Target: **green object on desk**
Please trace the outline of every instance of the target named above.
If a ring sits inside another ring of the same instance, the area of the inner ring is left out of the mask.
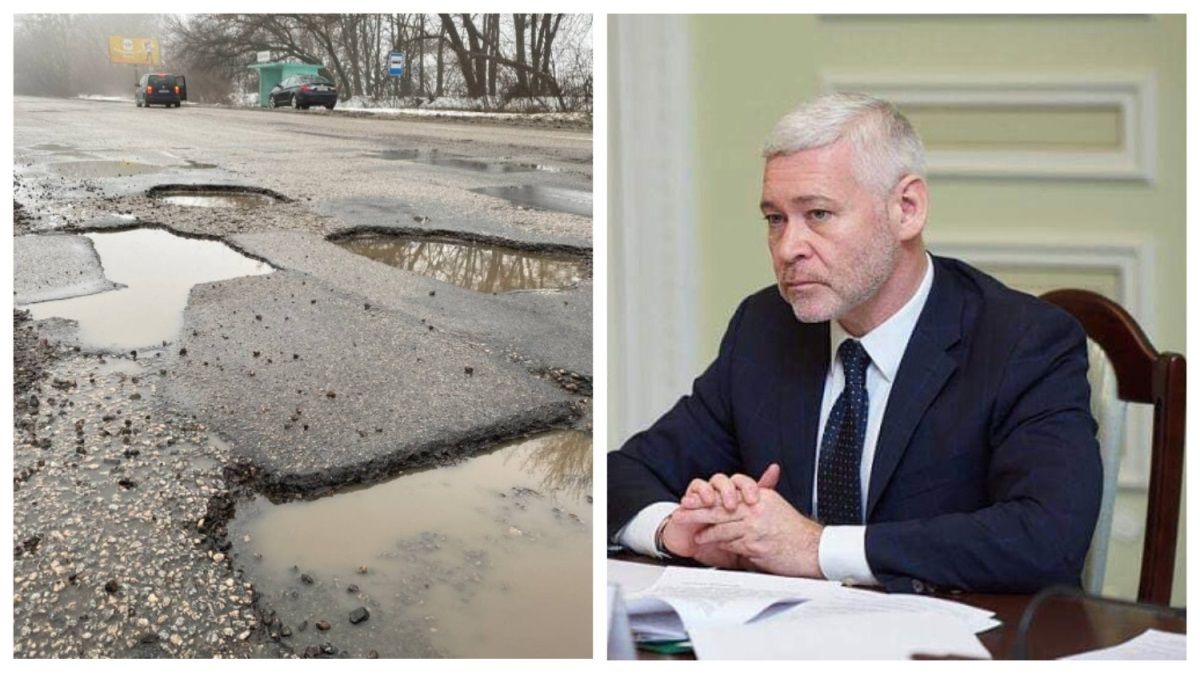
[[[649,641],[637,642],[636,646],[638,649],[666,655],[676,655],[680,654],[691,653],[693,649],[689,640],[667,640],[665,641]]]

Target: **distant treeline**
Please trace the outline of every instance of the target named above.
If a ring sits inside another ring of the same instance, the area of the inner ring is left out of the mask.
[[[537,14],[203,14],[199,15],[16,15],[14,30],[15,92],[22,95],[122,94],[131,86],[131,67],[108,64],[107,35],[160,38],[165,69],[188,74],[191,98],[229,103],[239,91],[256,89],[253,72],[247,69],[259,52],[270,52],[272,59],[324,64],[325,72],[337,82],[341,96],[373,99],[463,97],[485,101],[496,108],[513,99],[538,99],[559,110],[591,105],[592,79],[591,15]],[[392,51],[405,53],[407,63],[403,76],[389,77],[386,60]]]

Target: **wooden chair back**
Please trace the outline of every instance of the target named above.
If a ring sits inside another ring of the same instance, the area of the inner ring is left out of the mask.
[[[1151,464],[1145,532],[1138,596],[1138,601],[1166,605],[1170,603],[1177,540],[1183,475],[1186,390],[1186,363],[1183,355],[1157,351],[1138,324],[1120,305],[1094,292],[1073,289],[1051,291],[1040,297],[1062,308],[1079,320],[1089,337],[1103,349],[1116,372],[1118,395],[1122,400],[1153,405],[1153,424],[1151,444]]]

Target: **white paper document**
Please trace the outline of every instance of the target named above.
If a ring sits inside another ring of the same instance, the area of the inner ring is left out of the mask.
[[[989,659],[990,655],[972,631],[960,621],[946,614],[869,612],[859,615],[830,615],[803,620],[782,620],[775,618],[737,627],[701,626],[690,630],[692,644],[698,659],[784,659],[855,660],[908,659],[916,655]]]
[[[678,614],[668,606],[667,610],[630,615],[629,621],[636,642],[671,641],[688,641],[688,634]]]
[[[926,596],[891,594],[862,590],[848,589],[843,592],[800,604],[771,618],[773,620],[804,621],[812,619],[847,615],[854,616],[870,613],[911,614],[939,614],[957,620],[974,633],[979,633],[1000,625],[1000,621],[994,619],[992,612],[949,600]]]
[[[1150,629],[1140,635],[1115,646],[1063,658],[1069,660],[1186,660],[1186,635]]]
[[[620,587],[623,595],[627,597],[651,586],[662,574],[666,567],[643,563],[637,563],[609,559],[607,566],[607,583]]]
[[[769,607],[781,603],[793,603],[846,591],[837,582],[781,577],[755,573],[681,567],[667,567],[658,579],[645,590],[625,595],[630,614],[660,612],[665,604],[676,612],[687,630],[702,625],[735,625],[744,624]]]
[[[837,582],[792,578],[756,573],[609,561],[609,582],[620,586],[629,614],[630,626],[637,641],[691,641],[698,658],[763,658],[882,659],[909,658],[914,654],[976,658],[990,657],[974,634],[999,625],[992,612],[940,598],[910,595],[891,595],[875,591],[844,587]]]

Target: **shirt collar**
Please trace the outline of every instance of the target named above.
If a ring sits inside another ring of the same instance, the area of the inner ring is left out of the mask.
[[[868,333],[858,338],[874,365],[888,382],[892,382],[898,370],[901,360],[932,287],[934,268],[932,259],[927,252],[927,270],[920,285],[908,302],[884,322]],[[830,321],[831,354],[835,358],[841,344],[844,340],[852,338],[837,321]]]

